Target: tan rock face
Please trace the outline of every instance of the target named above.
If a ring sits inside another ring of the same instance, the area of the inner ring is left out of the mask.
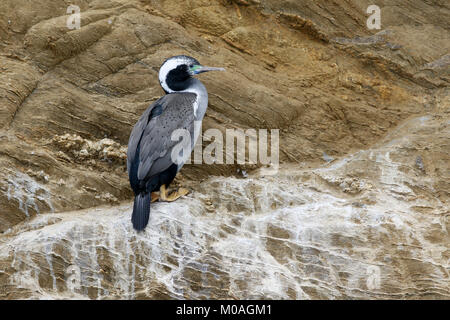
[[[0,298],[280,298],[284,299],[389,298],[450,298],[449,143],[449,96],[450,8],[445,2],[387,1],[381,11],[382,30],[368,30],[366,25],[368,1],[323,1],[307,3],[268,0],[252,1],[86,1],[81,6],[81,29],[68,30],[65,1],[1,1],[0,7]],[[132,195],[126,173],[126,146],[131,128],[147,106],[163,94],[157,78],[158,67],[169,55],[190,54],[206,65],[226,67],[226,73],[201,75],[211,98],[202,129],[253,128],[280,129],[280,172],[269,176],[260,166],[186,165],[177,181],[194,190],[189,196],[174,203],[153,204],[150,223],[144,233],[134,233],[130,221]]]

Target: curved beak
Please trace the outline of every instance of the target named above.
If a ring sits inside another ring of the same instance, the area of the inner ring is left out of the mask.
[[[210,67],[199,65],[194,65],[191,69],[194,75],[206,72],[213,71],[225,71],[225,69],[224,68]]]

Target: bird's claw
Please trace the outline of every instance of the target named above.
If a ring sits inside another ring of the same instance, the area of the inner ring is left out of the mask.
[[[151,203],[153,203],[159,200],[159,194],[156,192],[152,192],[151,195]]]
[[[159,200],[161,201],[172,202],[183,196],[187,195],[189,192],[189,190],[185,188],[180,187],[178,190],[173,192],[169,194],[168,193],[166,188],[165,185],[162,185],[160,189],[160,195]]]

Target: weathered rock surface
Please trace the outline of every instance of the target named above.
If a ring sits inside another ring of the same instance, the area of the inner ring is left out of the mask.
[[[449,107],[450,6],[444,1],[386,1],[381,6],[382,30],[366,30],[368,1],[322,1],[308,2],[263,0],[253,1],[81,1],[81,30],[68,30],[66,1],[3,0],[0,9],[0,298],[281,298],[285,299],[388,298],[450,298],[449,177],[450,150]],[[151,221],[145,232],[137,235],[129,224],[132,194],[128,185],[125,161],[127,139],[134,123],[145,108],[162,94],[157,78],[158,67],[167,56],[188,53],[207,65],[227,67],[227,73],[202,76],[211,98],[203,128],[280,128],[280,174],[268,175],[252,166],[248,178],[242,177],[242,165],[188,165],[177,180],[190,187],[194,193],[174,203],[156,203],[152,208]]]

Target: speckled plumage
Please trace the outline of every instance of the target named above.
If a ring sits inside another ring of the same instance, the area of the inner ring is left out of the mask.
[[[159,73],[160,84],[167,94],[152,104],[140,118],[132,130],[129,141],[127,155],[127,164],[130,184],[135,194],[135,199],[132,217],[133,227],[139,231],[145,228],[149,220],[151,192],[157,191],[163,186],[161,193],[166,200],[177,199],[180,195],[168,197],[165,190],[173,180],[192,150],[199,135],[198,125],[204,117],[208,103],[208,94],[203,84],[192,76],[200,73],[224,69],[201,66],[196,59],[186,56],[175,56],[166,60],[161,67]],[[190,140],[185,138],[172,135],[179,129],[189,132]],[[182,157],[174,147],[180,147]]]
[[[188,130],[191,134],[191,139],[193,139],[194,129],[194,112],[193,105],[196,99],[195,93],[183,92],[181,93],[171,93],[159,99],[150,106],[148,108],[140,118],[133,129],[128,143],[127,164],[130,180],[133,190],[137,193],[144,190],[148,181],[155,175],[169,168],[173,163],[171,157],[172,148],[179,142],[171,140],[172,132],[177,129],[183,129]],[[152,111],[158,108],[157,115],[152,115]]]

